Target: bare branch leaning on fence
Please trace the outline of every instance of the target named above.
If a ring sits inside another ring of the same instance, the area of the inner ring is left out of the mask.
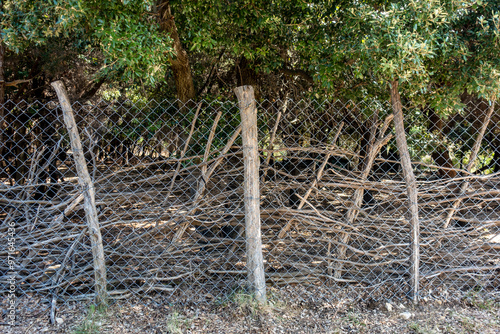
[[[63,84],[60,80],[52,83],[53,88],[55,89],[59,99],[70,138],[73,155],[78,173],[79,183],[83,191],[84,205],[89,232],[92,243],[92,250],[95,275],[95,285],[96,303],[99,305],[107,305],[107,288],[106,269],[103,244],[97,213],[95,202],[95,189],[88,171],[76,123],[74,119],[72,108]]]

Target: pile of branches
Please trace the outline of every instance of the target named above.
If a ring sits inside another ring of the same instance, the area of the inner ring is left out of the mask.
[[[134,293],[182,293],[187,284],[193,292],[198,289],[224,291],[245,279],[245,245],[241,150],[230,152],[231,142],[226,148],[211,156],[171,159],[114,168],[96,176],[97,203],[106,257],[108,288],[112,297],[125,298]],[[388,284],[405,291],[410,272],[410,225],[406,218],[407,202],[405,183],[398,177],[362,180],[360,172],[347,170],[333,166],[309,168],[295,176],[263,161],[261,179],[261,209],[263,248],[268,283],[278,286],[294,284],[319,285],[346,284],[353,287],[369,288]],[[491,175],[418,181],[419,196],[421,281],[427,290],[447,286],[469,290],[473,288],[494,289],[499,287],[500,251],[498,237],[500,232],[499,175]],[[92,252],[82,205],[83,198],[74,178],[67,178],[64,198],[51,201],[23,200],[21,195],[30,185],[0,188],[2,209],[1,242],[6,244],[8,224],[14,221],[15,233],[14,271],[20,293],[37,292],[67,298],[82,298],[93,295]],[[8,249],[0,252],[0,265],[2,269],[1,292],[8,291]],[[364,205],[358,200],[360,190],[373,192],[375,204]],[[447,217],[457,199],[462,203],[449,222]],[[298,206],[292,208],[288,198],[292,193],[300,199]],[[466,193],[460,192],[462,182],[470,182]],[[346,152],[330,151],[334,155]]]

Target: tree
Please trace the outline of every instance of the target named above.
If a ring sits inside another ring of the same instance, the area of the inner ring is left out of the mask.
[[[82,1],[76,0],[51,2],[31,0],[32,1],[5,1],[2,13],[2,37],[8,49],[18,54],[25,54],[36,48],[51,46],[50,52],[73,53],[75,63],[79,56],[86,56],[93,50],[99,50],[99,58],[93,57],[90,61],[100,63],[99,69],[92,78],[98,83],[105,78],[109,81],[121,80],[141,85],[151,85],[164,79],[168,65],[164,59],[174,54],[170,37],[159,29],[158,22],[153,14],[154,3],[150,1],[102,1],[98,0]]]
[[[175,52],[169,59],[175,80],[177,92],[177,97],[181,103],[185,103],[190,100],[195,100],[196,95],[189,59],[186,51],[183,46],[178,33],[175,21],[170,4],[170,1],[166,0],[160,0],[158,3],[159,22],[161,30],[167,33],[173,40],[173,45]]]

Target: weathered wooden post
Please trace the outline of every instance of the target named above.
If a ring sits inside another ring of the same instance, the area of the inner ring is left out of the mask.
[[[257,112],[254,95],[254,91],[252,86],[241,86],[233,89],[238,99],[241,118],[244,162],[244,190],[245,212],[247,264],[248,278],[253,287],[257,301],[263,304],[266,303],[266,290],[263,260],[261,234],[260,207],[259,172],[259,165],[257,129]]]
[[[63,113],[64,121],[70,138],[73,155],[77,171],[79,183],[83,190],[84,200],[84,205],[91,244],[93,256],[95,281],[96,303],[101,306],[106,306],[107,302],[106,279],[106,270],[103,245],[97,214],[95,202],[95,191],[94,186],[89,174],[73,112],[65,87],[61,81],[56,81],[51,84],[57,94]]]
[[[420,228],[418,205],[418,195],[417,186],[411,163],[404,126],[404,118],[401,100],[398,88],[398,80],[393,80],[390,87],[391,100],[394,116],[394,122],[396,134],[396,140],[402,166],[404,178],[406,185],[409,204],[410,240],[410,261],[411,265],[410,274],[410,285],[411,289],[410,294],[415,305],[419,300],[419,287],[420,275],[419,271],[420,255],[420,246],[419,242]]]

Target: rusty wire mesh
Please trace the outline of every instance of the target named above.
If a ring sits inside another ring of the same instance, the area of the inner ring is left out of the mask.
[[[182,104],[177,101],[119,102],[73,105],[89,171],[95,184],[98,213],[106,258],[108,289],[111,301],[133,297],[144,301],[159,300],[171,303],[198,303],[224,300],[235,291],[246,288],[242,149],[239,135],[239,115],[236,103],[218,101]],[[408,220],[406,187],[401,169],[392,125],[382,134],[382,124],[391,111],[387,103],[288,101],[258,102],[262,238],[268,291],[297,300],[350,298],[354,299],[397,300],[408,298],[410,267],[410,226]],[[92,256],[80,189],[64,124],[57,102],[7,102],[2,137],[0,199],[0,243],[9,246],[0,251],[0,290],[5,296],[13,290],[17,298],[42,300],[45,309],[77,300],[92,300],[94,294]],[[500,134],[498,110],[494,113],[484,136],[475,165],[468,171],[466,166],[489,105],[476,102],[443,121],[429,109],[406,108],[406,133],[419,193],[421,298],[452,299],[478,294],[499,299],[500,271]],[[377,150],[374,164],[365,162],[370,150]],[[385,139],[378,149],[373,143]]]

